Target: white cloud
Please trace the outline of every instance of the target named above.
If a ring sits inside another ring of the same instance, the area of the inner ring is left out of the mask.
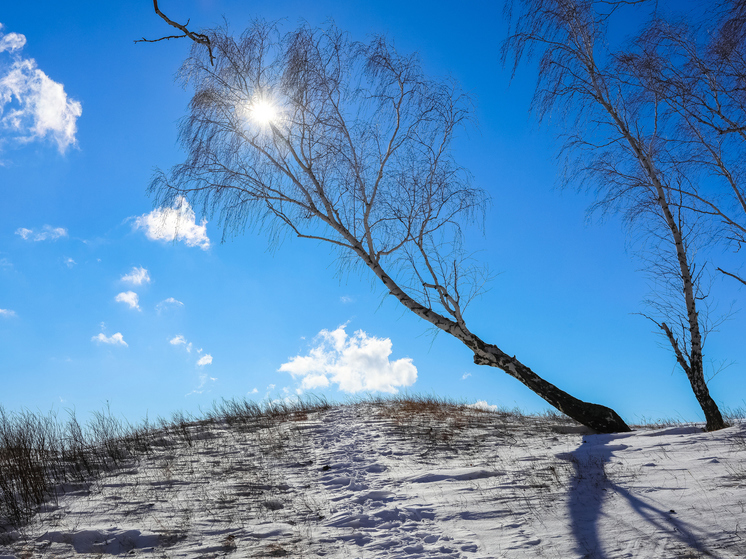
[[[196,222],[196,216],[185,197],[179,197],[171,208],[158,208],[147,214],[134,218],[133,229],[143,229],[148,239],[152,240],[175,241],[183,241],[189,246],[198,246],[204,250],[209,249],[210,241],[206,233],[206,226],[207,220],[203,219],[199,226]]]
[[[200,358],[197,362],[198,367],[199,366],[203,366],[207,365],[212,364],[213,359],[211,355],[210,354],[206,354]]]
[[[185,305],[183,302],[179,301],[172,297],[170,297],[158,303],[155,308],[159,313],[170,306],[180,307]]]
[[[488,404],[485,400],[481,400],[467,406],[472,408],[477,409],[488,411],[497,411],[499,406]]]
[[[258,389],[255,387],[254,389],[247,393],[250,394],[256,394],[258,393]]]
[[[15,234],[21,236],[24,240],[28,240],[29,238],[33,233],[33,231],[29,229],[23,228],[18,228],[15,232]]]
[[[192,349],[192,343],[188,342],[187,341],[184,336],[180,334],[169,340],[169,343],[173,345],[184,345],[187,352],[190,353]]]
[[[295,379],[300,378],[302,389],[324,388],[335,382],[342,391],[354,393],[361,391],[379,391],[393,393],[398,391],[397,387],[410,386],[417,380],[417,370],[410,358],[402,358],[392,362],[388,359],[392,352],[392,343],[390,339],[370,336],[361,330],[356,331],[350,338],[345,331],[345,324],[332,331],[322,330],[316,338],[316,346],[311,349],[308,355],[294,357],[280,367],[279,371],[290,373]]]
[[[0,317],[13,317],[17,316],[16,312],[12,310],[4,309],[0,308]]]
[[[148,270],[142,267],[133,267],[130,273],[126,274],[121,277],[121,281],[129,283],[133,285],[141,285],[144,283],[150,283],[151,279],[149,275]]]
[[[15,232],[15,234],[20,236],[25,240],[37,241],[56,240],[62,237],[67,237],[68,233],[66,229],[61,227],[52,227],[48,225],[44,225],[41,231],[37,231],[25,228],[18,228]]]
[[[126,291],[128,292],[123,292],[116,295],[115,300],[118,302],[122,302],[128,305],[133,309],[141,310],[138,303],[139,299],[137,293],[130,291]]]
[[[11,52],[22,49],[26,42],[26,39],[24,35],[12,32],[4,35],[0,32],[0,53],[6,51]],[[1,32],[3,26],[0,22],[0,30]]]
[[[0,71],[0,126],[9,131],[12,139],[21,143],[49,137],[56,142],[60,152],[64,153],[69,146],[76,144],[77,119],[82,115],[82,107],[79,102],[68,98],[63,85],[49,78],[42,70],[38,69],[34,59],[26,59],[14,54],[12,65],[3,67]],[[0,52],[14,53],[21,50],[26,42],[25,36],[17,33],[3,34],[0,30]]]
[[[344,304],[349,304],[354,302],[354,300],[352,297],[344,295],[340,297],[340,302]]]
[[[218,379],[214,377],[210,377],[205,373],[203,372],[199,374],[199,378],[200,382],[198,386],[193,390],[185,395],[188,396],[195,394],[200,394],[204,392],[205,385],[207,384],[208,380],[214,382],[218,380]]]
[[[71,268],[76,265],[76,262],[71,258],[69,257],[64,260],[65,265],[69,268]]]
[[[92,336],[91,340],[99,343],[114,345],[122,345],[126,347],[129,345],[124,341],[122,333],[116,333],[109,337],[106,337],[104,333],[100,333],[96,336]]]
[[[462,380],[466,380],[468,378],[472,376],[472,374],[470,373],[464,373],[462,376]]]

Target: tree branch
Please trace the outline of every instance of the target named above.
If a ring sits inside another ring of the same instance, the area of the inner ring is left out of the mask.
[[[177,38],[188,38],[207,47],[210,59],[210,63],[214,66],[214,57],[209,37],[204,34],[189,31],[187,27],[189,19],[186,24],[182,25],[170,19],[159,9],[157,0],[153,0],[154,8],[155,12],[170,25],[178,29],[184,33],[183,35],[177,35],[167,36],[152,40],[143,38],[139,40],[135,40],[134,43],[143,42],[157,42]]]
[[[657,325],[665,332],[665,333],[673,349],[676,356],[678,362],[688,376],[690,376],[691,369],[679,347],[678,341],[674,336],[667,324],[664,322]]]
[[[735,279],[746,285],[746,280],[732,273],[725,271],[719,267],[715,268],[722,273]]]

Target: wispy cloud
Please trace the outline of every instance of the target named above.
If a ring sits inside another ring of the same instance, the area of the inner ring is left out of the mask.
[[[160,313],[162,311],[170,307],[180,307],[184,306],[184,303],[172,297],[170,297],[160,302],[156,306],[156,311]]]
[[[410,358],[402,358],[392,362],[388,359],[392,352],[392,343],[390,339],[370,336],[361,330],[356,331],[352,337],[348,336],[345,330],[345,324],[333,331],[323,330],[315,337],[315,345],[305,357],[300,355],[292,358],[277,370],[287,372],[295,378],[301,380],[301,388],[306,390],[326,387],[333,383],[338,385],[340,390],[352,393],[362,391],[378,391],[396,393],[399,387],[412,385],[417,380],[417,370]]]
[[[169,340],[170,345],[184,345],[187,352],[191,354],[192,347],[192,343],[188,342],[183,335],[180,334]]]
[[[12,310],[0,308],[0,317],[6,318],[15,317],[17,316],[16,312]]]
[[[24,240],[36,242],[50,240],[56,240],[60,238],[68,236],[68,232],[65,228],[59,227],[53,227],[49,225],[44,225],[40,231],[26,228],[18,228],[15,232],[15,234],[21,236]]]
[[[77,119],[83,114],[80,102],[68,98],[63,85],[49,78],[43,71],[38,68],[35,59],[21,58],[20,53],[26,43],[25,35],[13,32],[4,34],[0,23],[0,54],[6,53],[11,56],[12,63],[0,70],[0,127],[9,133],[11,140],[24,143],[39,139],[50,138],[56,143],[60,153],[64,153],[68,147],[76,143]]]
[[[207,365],[212,364],[213,360],[213,358],[210,354],[206,354],[200,358],[197,362],[197,366],[203,367]]]
[[[142,267],[133,267],[130,273],[126,274],[121,277],[121,281],[135,285],[140,285],[150,283],[151,279],[149,275],[148,270]]]
[[[75,267],[76,263],[73,258],[68,257],[66,259],[65,257],[64,264],[69,268]]]
[[[26,42],[26,39],[24,35],[12,32],[7,34],[2,34],[3,25],[0,23],[0,53],[5,52],[13,52],[22,49]]]
[[[352,297],[344,295],[340,297],[340,302],[344,304],[350,304],[354,302],[354,300]]]
[[[209,381],[214,382],[218,380],[216,377],[211,377],[204,372],[200,372],[199,377],[199,385],[185,396],[189,396],[195,394],[201,394],[205,392],[205,388],[208,382]],[[209,390],[206,391],[209,392]]]
[[[101,344],[117,345],[121,345],[126,347],[129,345],[124,341],[122,333],[116,333],[109,337],[107,337],[104,333],[100,333],[97,335],[92,337],[91,340]]]
[[[470,373],[464,373],[462,376],[462,380],[465,380],[472,376],[472,374]]]
[[[213,360],[212,356],[209,354],[205,354],[197,361],[196,365],[199,369],[199,385],[185,396],[189,396],[192,394],[200,394],[204,392],[208,381],[214,382],[218,380],[216,377],[211,377],[205,372],[204,367],[212,364]],[[175,339],[179,341],[175,343],[185,343],[183,336],[178,336],[171,341],[173,344]],[[191,348],[191,344],[189,344],[189,348]],[[202,351],[201,348],[198,353]]]
[[[134,309],[141,310],[139,306],[139,298],[136,292],[130,291],[122,292],[115,296],[115,301],[120,302],[127,304],[130,308]]]
[[[179,197],[171,208],[157,208],[151,212],[133,219],[133,229],[142,229],[149,240],[174,241],[182,241],[189,246],[197,246],[204,250],[210,248],[210,241],[206,233],[206,219],[202,220],[201,224],[196,224],[196,216],[185,197]]]

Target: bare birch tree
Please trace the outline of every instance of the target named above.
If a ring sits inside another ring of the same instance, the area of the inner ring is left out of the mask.
[[[744,182],[746,170],[746,94],[743,85],[746,81],[746,2],[729,0],[722,3],[716,13],[714,29],[711,20],[704,26],[683,18],[669,19],[660,16],[653,18],[630,46],[617,56],[619,69],[629,81],[657,100],[661,116],[673,132],[666,139],[667,149],[679,166],[679,172],[690,178],[680,184],[681,204],[687,209],[707,217],[709,228],[718,240],[737,253],[746,242],[746,189]],[[720,272],[746,285],[746,279],[739,270],[726,270],[718,266]]]
[[[473,354],[475,363],[499,368],[528,387],[554,407],[599,433],[630,430],[613,409],[577,399],[545,380],[513,356],[479,338],[468,329],[463,312],[482,283],[481,268],[472,266],[461,245],[462,228],[482,214],[487,195],[471,184],[469,174],[454,161],[450,143],[470,115],[468,98],[453,84],[427,79],[415,57],[399,54],[381,37],[366,44],[353,42],[334,27],[322,30],[305,27],[283,35],[275,26],[258,23],[236,39],[221,30],[206,31],[211,50],[196,42],[180,73],[183,83],[194,89],[188,116],[183,121],[179,136],[188,158],[169,173],[157,173],[150,187],[159,205],[175,204],[184,196],[208,215],[218,215],[227,235],[252,227],[265,230],[272,238],[287,232],[298,237],[322,241],[336,248],[347,263],[368,269],[401,304],[421,318],[464,343]]]
[[[725,427],[721,413],[710,395],[704,376],[703,349],[707,325],[703,270],[705,263],[694,259],[700,242],[698,216],[691,206],[692,178],[686,171],[686,165],[669,141],[678,129],[663,111],[664,101],[655,91],[642,87],[639,79],[632,79],[627,59],[618,57],[608,49],[605,33],[608,20],[619,6],[643,2],[619,2],[579,0],[519,0],[510,6],[519,8],[517,15],[511,14],[513,28],[503,50],[503,63],[512,63],[513,73],[525,58],[538,55],[538,82],[532,106],[541,119],[551,113],[563,115],[569,125],[565,148],[572,161],[564,180],[569,184],[589,183],[597,192],[596,208],[621,212],[635,231],[645,230],[647,247],[654,248],[651,271],[662,288],[656,292],[655,316],[651,317],[667,340],[704,413],[708,431]]]

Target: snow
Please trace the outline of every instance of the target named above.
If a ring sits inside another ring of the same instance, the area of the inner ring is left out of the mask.
[[[746,556],[746,426],[742,423],[711,434],[696,425],[641,430],[615,435],[591,435],[564,421],[519,416],[465,407],[451,407],[441,414],[415,413],[395,404],[361,403],[301,414],[291,419],[228,425],[223,423],[192,424],[190,443],[164,444],[123,468],[84,485],[68,486],[55,504],[50,504],[26,527],[0,534],[0,558],[107,556],[148,557],[260,557],[563,558],[734,558]]]

